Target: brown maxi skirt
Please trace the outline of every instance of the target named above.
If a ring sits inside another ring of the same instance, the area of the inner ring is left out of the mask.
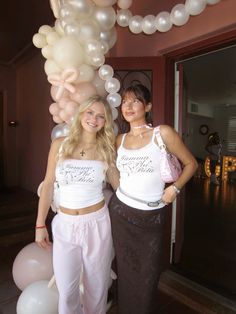
[[[157,293],[158,283],[161,272],[161,260],[162,250],[163,228],[165,221],[165,215],[166,211],[164,207],[156,210],[141,210],[130,207],[120,201],[114,193],[109,203],[109,209],[112,227],[112,232],[116,258],[117,271],[118,306],[119,314],[157,314]]]

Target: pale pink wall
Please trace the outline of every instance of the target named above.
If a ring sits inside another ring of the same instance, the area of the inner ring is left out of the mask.
[[[3,111],[3,117],[0,117],[3,122],[3,138],[4,146],[3,151],[4,165],[4,169],[5,185],[10,186],[17,185],[17,170],[16,147],[16,140],[17,128],[13,128],[8,126],[8,121],[13,120],[17,120],[16,107],[16,88],[15,73],[14,69],[0,66],[0,90],[3,94],[4,98]]]
[[[189,21],[184,25],[180,27],[173,26],[171,30],[165,33],[156,32],[154,35],[135,34],[131,33],[128,28],[123,28],[117,25],[118,35],[118,39],[116,45],[110,52],[110,56],[115,57],[140,56],[156,56],[177,49],[175,48],[183,47],[191,43],[196,42],[204,38],[212,37],[213,35],[222,33],[229,30],[236,29],[236,19],[235,15],[236,9],[236,0],[221,0],[219,3],[211,6],[208,5],[200,15],[190,17]],[[161,2],[156,0],[149,0],[143,1],[140,0],[136,2],[134,0],[131,10],[133,15],[138,14],[144,16],[148,14],[157,15],[159,12],[166,11],[170,12],[174,5],[185,2],[186,1],[170,0],[166,0]]]
[[[44,177],[46,166],[48,152],[51,141],[50,137],[53,126],[54,126],[48,108],[51,103],[50,92],[50,84],[47,82],[46,75],[43,68],[44,64],[44,60],[41,54],[37,53],[35,56],[23,64],[18,68],[16,73],[17,79],[17,113],[19,121],[17,136],[17,147],[19,179],[19,186],[32,191],[36,191],[38,186]]]

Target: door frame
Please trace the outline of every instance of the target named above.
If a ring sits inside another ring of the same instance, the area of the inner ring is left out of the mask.
[[[168,52],[162,52],[165,58],[166,62],[166,107],[169,108],[170,115],[166,115],[166,124],[174,125],[175,82],[175,70],[176,64],[187,59],[218,50],[224,48],[229,47],[236,44],[236,30],[232,30],[222,34],[218,34],[208,39],[205,39],[193,44],[185,46],[181,48],[174,51]],[[181,257],[181,253],[184,236],[184,206],[181,205],[184,204],[184,192],[180,198],[177,202],[176,219],[176,229],[174,249],[172,253],[173,258],[171,263],[178,263]],[[182,130],[182,125],[179,125],[181,132]],[[179,112],[179,116],[182,116],[182,112]]]

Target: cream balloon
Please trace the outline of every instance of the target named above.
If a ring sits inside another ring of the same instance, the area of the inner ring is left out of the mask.
[[[100,96],[105,97],[107,96],[107,91],[105,89],[105,84],[104,80],[102,80],[99,76],[98,72],[96,70],[94,78],[92,81],[92,83],[95,87],[97,92]]]
[[[116,15],[115,10],[111,7],[96,7],[94,11],[93,16],[95,20],[102,30],[108,30],[114,27],[116,20]]]
[[[74,115],[78,107],[78,104],[76,102],[70,101],[66,104],[65,111],[65,112],[70,116]]]
[[[75,85],[76,91],[76,92],[70,95],[71,100],[75,101],[76,103],[80,104],[86,100],[90,97],[97,94],[96,89],[94,85],[92,83],[88,82],[82,82]]]
[[[44,46],[41,50],[41,52],[44,57],[44,58],[48,59],[52,59],[53,55],[52,47],[51,45],[48,45]]]
[[[142,21],[142,29],[144,33],[149,35],[154,33],[156,32],[155,21],[155,16],[153,15],[148,15],[144,17]]]
[[[90,39],[84,43],[84,49],[85,53],[89,56],[96,56],[96,55],[101,53],[102,49],[100,41],[99,41],[95,39]]]
[[[113,69],[110,65],[105,64],[99,68],[98,73],[100,77],[102,80],[106,80],[112,78],[114,74],[114,70]]]
[[[64,110],[66,109],[61,109],[58,116],[59,116],[60,119],[65,122],[69,120],[71,116]]]
[[[117,3],[118,7],[124,10],[125,10],[131,7],[132,3],[132,0],[118,0]]]
[[[43,34],[46,35],[54,30],[53,29],[51,26],[47,25],[43,25],[39,28],[38,32],[39,34]]]
[[[62,27],[59,19],[56,19],[55,24],[54,23],[55,27],[54,25],[55,30],[60,36],[64,36],[64,31],[63,27]]]
[[[16,310],[17,314],[40,314],[44,313],[51,314],[58,314],[58,304],[59,296],[57,288],[55,286],[48,288],[49,281],[44,280],[38,281],[33,283],[26,287],[26,288],[21,294],[17,302]]]
[[[95,66],[93,67],[97,68],[103,65],[105,61],[105,59],[104,55],[100,53],[99,55],[99,53],[95,55],[90,57],[89,55],[87,58],[87,59],[90,65]]]
[[[111,6],[115,4],[117,0],[93,0],[94,3],[98,6],[104,7]]]
[[[185,6],[184,4],[177,4],[177,5],[173,7],[170,14],[170,18],[172,23],[177,26],[181,26],[187,23],[187,22],[189,18],[189,13],[186,11]]]
[[[155,22],[156,29],[160,32],[166,32],[171,29],[172,25],[172,23],[170,19],[170,13],[165,11],[162,11],[164,12],[160,12],[156,17]]]
[[[38,48],[42,48],[47,45],[46,36],[43,34],[36,33],[33,37],[32,39],[34,46]]]
[[[130,19],[132,16],[132,14],[130,10],[126,9],[122,9],[117,12],[117,24],[123,27],[127,27],[129,24]]]
[[[79,72],[79,76],[76,82],[86,82],[86,81],[88,82],[93,80],[94,76],[95,75],[94,70],[90,65],[86,64],[82,64],[79,68],[78,70]]]
[[[60,15],[60,19],[66,23],[69,23],[77,18],[77,16],[76,12],[73,7],[74,6],[72,6],[66,2],[63,2],[65,3],[61,6],[59,14]]]
[[[129,21],[129,28],[132,33],[137,34],[142,32],[142,22],[143,18],[141,16],[137,15],[136,15],[132,17],[131,17]]]
[[[204,11],[205,8],[207,3],[206,4],[206,0],[186,0],[185,5],[186,10],[190,15],[194,16],[199,14]]]
[[[53,31],[53,32],[48,33],[46,37],[46,40],[49,45],[55,45],[55,44],[60,38],[59,34],[58,33]]]
[[[72,36],[65,36],[63,37],[57,41],[53,48],[53,56],[55,61],[60,67],[64,69],[72,67],[76,68],[83,63],[84,58],[83,54],[83,50],[76,37]]]
[[[112,78],[105,81],[105,88],[108,93],[113,94],[118,92],[120,88],[120,84],[119,80],[115,78]]]
[[[80,29],[79,25],[77,21],[72,21],[72,22],[65,24],[64,29],[66,35],[72,35],[79,36],[79,33]]]
[[[53,121],[58,124],[63,123],[63,120],[61,118],[60,119],[58,115],[53,115]]]
[[[50,59],[49,59],[45,61],[44,68],[46,74],[49,75],[53,73],[57,73],[61,72],[61,67],[59,66],[58,65],[54,60]]]

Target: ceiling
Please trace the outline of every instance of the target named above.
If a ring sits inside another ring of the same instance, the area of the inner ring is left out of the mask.
[[[46,24],[51,25],[55,19],[49,5],[49,0],[8,0],[4,1],[1,1],[0,20],[0,65],[13,65],[26,49],[33,47],[32,40],[33,35],[38,32],[39,26]]]
[[[36,49],[32,43],[32,37],[38,31],[39,27],[45,24],[52,25],[55,20],[49,4],[49,0],[9,0],[1,2],[0,19],[0,65],[12,66],[25,51],[31,49]],[[213,53],[184,62],[184,68],[187,78],[189,94],[194,101],[202,103],[215,104],[236,104],[236,47],[231,48]],[[155,2],[157,0],[151,0]]]

